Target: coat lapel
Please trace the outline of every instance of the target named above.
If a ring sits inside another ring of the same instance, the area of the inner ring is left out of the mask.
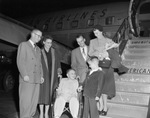
[[[33,53],[35,56],[36,58],[36,55],[37,57],[36,52],[34,48],[30,42],[29,40],[27,43],[31,49]]]
[[[89,53],[88,55],[89,51],[89,46],[87,46],[87,61],[89,58]]]
[[[80,56],[85,63],[85,60],[81,52],[80,47],[78,49],[79,54],[78,52],[79,56],[79,58]],[[89,47],[87,45],[87,58],[88,60],[88,55]]]
[[[54,79],[55,79],[57,78],[54,78],[55,70],[56,70],[55,67],[55,51],[52,47],[51,49],[52,59],[52,64],[51,77],[51,93],[53,93],[52,89],[53,91]]]
[[[31,43],[30,42],[29,40],[27,43],[32,50],[34,51],[34,49]]]
[[[47,68],[48,70],[48,64],[46,55],[44,49],[42,49],[42,51],[43,57]]]

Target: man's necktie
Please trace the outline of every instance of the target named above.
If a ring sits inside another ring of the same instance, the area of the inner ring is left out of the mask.
[[[84,59],[86,60],[87,58],[85,51],[84,47],[83,49],[82,47],[82,51]]]
[[[86,54],[84,48],[82,48],[83,55],[86,56]]]
[[[36,52],[36,46],[38,45],[34,44],[34,49]]]

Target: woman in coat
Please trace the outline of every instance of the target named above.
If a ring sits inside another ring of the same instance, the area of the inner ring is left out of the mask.
[[[128,70],[128,68],[127,68],[121,64],[121,57],[120,57],[118,52],[112,48],[116,48],[120,45],[110,39],[104,36],[103,29],[103,27],[99,25],[96,25],[93,30],[93,32],[96,37],[96,38],[90,41],[89,50],[89,56],[97,56],[99,59],[99,66],[102,67],[103,70],[105,74],[104,75],[104,81],[102,93],[102,96],[100,100],[100,104],[99,108],[100,114],[105,115],[107,114],[107,109],[108,111],[107,104],[107,98],[111,98],[114,97],[116,92],[115,87],[114,73],[114,69],[118,69],[121,73],[127,72]]]
[[[43,41],[43,45],[44,45],[41,51],[42,51],[42,58],[41,56],[42,64],[43,72],[43,76],[45,80],[43,84],[41,84],[40,89],[39,103],[40,113],[40,118],[49,118],[48,112],[51,105],[52,100],[52,96],[54,91],[58,85],[58,75],[60,75],[62,73],[60,65],[60,62],[57,51],[52,47],[52,43],[53,39],[51,36],[45,36]],[[44,106],[45,108],[45,114],[44,111]]]

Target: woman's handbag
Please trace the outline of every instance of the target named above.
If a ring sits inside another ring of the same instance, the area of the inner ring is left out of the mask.
[[[108,60],[104,59],[99,61],[99,66],[102,68],[109,68],[111,64],[111,60]]]

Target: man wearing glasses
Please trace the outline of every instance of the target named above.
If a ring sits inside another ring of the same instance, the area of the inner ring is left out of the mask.
[[[41,65],[41,52],[40,48],[35,44],[37,43],[41,40],[42,34],[42,32],[36,29],[35,29],[31,32],[31,36],[29,40],[20,44],[18,48],[17,59],[17,65],[20,73],[19,78],[19,95],[20,113],[20,118],[31,118],[34,116],[38,102],[39,94],[39,88],[40,84],[44,82],[42,66]]]

